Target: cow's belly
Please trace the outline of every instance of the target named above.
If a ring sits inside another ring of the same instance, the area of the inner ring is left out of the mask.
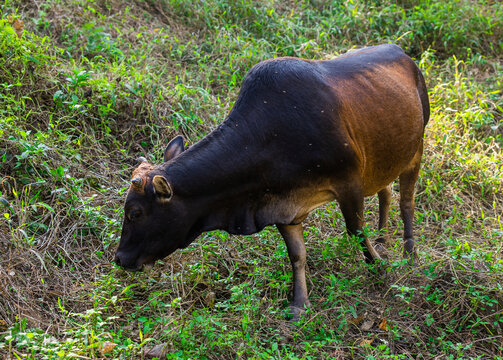
[[[409,166],[419,148],[422,137],[422,129],[419,128],[407,138],[407,137],[398,140],[398,144],[388,144],[388,149],[384,148],[379,152],[373,152],[365,158],[361,172],[364,196],[371,196],[381,190],[400,176]]]

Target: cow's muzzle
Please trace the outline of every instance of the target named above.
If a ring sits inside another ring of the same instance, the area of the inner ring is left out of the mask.
[[[128,256],[118,251],[115,255],[114,261],[116,265],[117,265],[129,271],[142,271],[144,266],[144,262],[137,261],[137,259],[134,259],[128,258]]]

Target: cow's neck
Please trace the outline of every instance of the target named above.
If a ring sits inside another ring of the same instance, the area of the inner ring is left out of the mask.
[[[248,131],[244,129],[236,130],[231,128],[233,122],[227,121],[199,142],[191,147],[169,163],[166,172],[168,177],[179,194],[185,196],[205,196],[237,191],[242,188],[253,187],[256,183],[254,176],[260,165],[257,159],[263,147],[251,140],[252,136],[241,135]]]
[[[205,138],[181,154],[167,166],[166,173],[173,186],[174,191],[179,195],[187,199],[187,203],[192,205],[194,211],[200,214],[194,226],[201,231],[221,229],[234,233],[248,234],[260,231],[259,227],[270,221],[262,220],[257,224],[257,211],[259,207],[261,189],[267,181],[262,178],[268,171],[265,164],[259,160],[262,146],[256,142],[249,141],[255,137],[249,135],[248,129],[235,127],[236,122],[227,121]]]
[[[266,161],[263,153],[264,145],[254,134],[250,134],[248,129],[236,127],[237,122],[227,121],[205,138],[180,155],[167,166],[166,173],[173,185],[174,191],[187,199],[187,203],[192,204],[194,212],[201,212],[194,225],[193,232],[200,232],[217,229],[221,229],[236,234],[250,234],[261,230],[264,226],[278,222],[273,213],[264,208],[268,202],[271,169],[270,162]]]

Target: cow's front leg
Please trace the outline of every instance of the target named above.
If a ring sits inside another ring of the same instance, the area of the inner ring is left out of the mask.
[[[288,253],[293,269],[293,300],[290,306],[291,313],[294,320],[298,320],[299,316],[303,313],[306,306],[311,306],[308,297],[305,273],[306,257],[302,225],[298,224],[299,225],[277,225],[277,227],[284,239],[286,244]]]

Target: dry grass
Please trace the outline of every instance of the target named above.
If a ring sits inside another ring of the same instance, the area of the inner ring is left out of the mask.
[[[24,53],[35,57],[43,34],[64,52],[48,46],[39,64],[9,57],[0,71],[0,84],[22,83],[11,90],[0,89],[5,118],[0,126],[1,197],[10,203],[2,211],[10,216],[0,224],[0,350],[26,358],[56,358],[57,350],[89,358],[138,358],[155,343],[163,344],[171,358],[363,358],[502,358],[503,264],[502,260],[503,158],[501,135],[501,79],[502,71],[501,52],[493,49],[483,60],[470,53],[461,61],[448,55],[443,45],[438,53],[416,54],[429,82],[433,114],[426,133],[424,164],[417,188],[416,233],[419,261],[413,268],[401,261],[401,224],[396,196],[390,213],[388,261],[370,268],[362,262],[359,248],[345,237],[344,222],[335,203],[313,212],[304,224],[308,251],[308,285],[313,305],[299,325],[285,320],[292,276],[285,247],[274,228],[246,238],[215,232],[201,236],[192,246],[158,263],[150,273],[127,273],[110,264],[119,236],[125,187],[138,155],[159,159],[167,140],[180,132],[193,143],[225,117],[235,98],[241,77],[252,64],[269,54],[327,57],[358,41],[379,42],[385,38],[349,37],[357,25],[371,26],[365,21],[350,23],[341,36],[322,34],[322,21],[337,21],[329,6],[298,4],[278,6],[266,25],[245,20],[262,18],[271,2],[261,2],[248,17],[238,20],[203,3],[190,8],[167,1],[96,1],[90,3],[66,0],[53,7],[41,1],[11,3],[9,10],[17,6],[26,26]],[[369,236],[376,237],[377,199],[366,201]],[[56,91],[77,96],[81,108],[55,104]],[[40,341],[5,340],[7,335],[28,333],[30,328],[40,330]],[[78,79],[74,69],[92,72],[92,77],[71,89],[67,77]],[[110,33],[110,41],[93,48],[96,33]],[[112,354],[99,352],[106,340],[119,344]],[[375,21],[384,21],[385,7]],[[308,46],[304,35],[318,44]],[[499,13],[495,6],[484,11]],[[245,5],[235,11],[248,11]],[[212,5],[228,6],[218,1]]]

